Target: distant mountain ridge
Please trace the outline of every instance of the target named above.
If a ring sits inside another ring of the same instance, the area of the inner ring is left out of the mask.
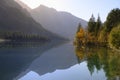
[[[52,32],[60,35],[66,38],[68,38],[72,40],[73,39],[77,28],[79,23],[81,23],[83,27],[86,27],[87,25],[87,21],[84,20],[74,16],[74,15],[71,14],[67,12],[59,12],[52,8],[49,8],[45,6],[41,5],[39,7],[30,11],[32,16],[37,22],[41,23],[41,25],[43,25],[45,29],[46,29]]]
[[[67,12],[58,11],[52,8],[49,8],[43,5],[41,5],[38,7],[34,9],[31,9],[31,10],[23,3],[19,1],[17,1],[20,5],[27,9],[31,14],[31,15],[34,19],[35,20],[38,22],[46,29],[63,37],[68,38],[71,40],[73,40],[75,34],[79,23],[81,23],[84,28],[87,26],[87,21],[86,21],[71,14]]]
[[[19,5],[18,4],[18,3],[13,0],[1,0],[0,3],[0,32],[12,32],[12,33],[16,32],[20,32],[26,34],[33,34],[38,35],[42,37],[50,38],[51,39],[58,38],[58,36],[48,31],[42,27],[40,23],[37,22],[33,19],[28,11],[24,9]]]

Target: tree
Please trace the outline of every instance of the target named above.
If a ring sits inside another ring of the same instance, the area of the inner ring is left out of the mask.
[[[110,33],[110,32],[112,29],[112,28],[117,26],[120,22],[120,9],[118,8],[112,10],[111,11],[108,15],[107,18],[105,25],[106,23],[106,31]]]
[[[101,28],[102,23],[99,15],[98,16],[95,28],[95,35],[98,36],[98,34]]]
[[[92,43],[92,44],[96,42],[97,38],[96,37],[96,28],[97,30],[96,26],[96,22],[94,17],[93,14],[92,15],[88,23],[88,27],[87,40],[88,43]],[[99,18],[99,20],[100,20],[100,19]]]
[[[108,41],[110,46],[111,47],[116,49],[120,49],[120,25],[117,27],[113,28],[111,32],[110,33]]]
[[[108,36],[106,32],[104,27],[103,27],[100,32],[99,37],[98,35],[98,40],[100,43],[104,43],[104,45],[107,41]]]
[[[77,30],[76,34],[77,33],[79,32],[81,27],[82,27],[81,23],[79,23]]]
[[[80,28],[80,30],[77,34],[77,37],[80,38],[84,38],[85,36],[85,32],[83,28]]]
[[[95,30],[95,28],[96,24],[95,19],[93,15],[93,13],[88,23],[88,32],[94,32]]]
[[[80,23],[78,26],[78,27],[75,38],[75,41],[78,46],[82,46],[85,42],[85,32]]]

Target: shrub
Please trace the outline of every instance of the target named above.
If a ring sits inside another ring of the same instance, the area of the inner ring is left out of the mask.
[[[118,27],[113,28],[111,32],[110,33],[108,41],[111,48],[120,49],[120,25],[118,25]]]

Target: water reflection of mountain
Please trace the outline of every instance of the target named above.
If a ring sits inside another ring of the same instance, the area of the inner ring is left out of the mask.
[[[109,78],[106,80],[120,80],[120,53],[111,51],[111,50],[104,48],[97,48],[93,47],[95,48],[86,48],[84,49],[76,48],[76,54],[78,58],[78,62],[79,61],[86,59],[87,61],[87,65],[89,70],[92,76],[92,74],[93,74],[96,68],[98,71],[102,69],[104,70],[107,78]]]
[[[36,47],[35,45],[31,46],[33,45],[28,46],[26,43],[24,47],[22,46],[23,47],[19,47],[22,45],[17,46],[17,44],[13,44],[12,46],[12,43],[8,43],[11,45],[5,45],[7,46],[1,45],[0,48],[0,80],[11,80],[19,74],[24,70],[26,70],[26,68],[30,65],[33,60],[43,54],[41,53],[49,49],[50,48],[51,48],[57,44],[55,43],[48,43],[41,46],[37,46],[39,45],[38,43]]]
[[[116,52],[114,52],[108,49],[104,48],[98,48],[94,47],[82,49],[78,48],[75,48],[76,56],[75,56],[73,48],[74,47],[70,44],[64,44],[64,45],[56,47],[57,48],[52,48],[52,49],[46,52],[32,62],[32,63],[27,70],[23,72],[14,80],[23,78],[24,79],[22,80],[27,80],[22,77],[25,77],[23,76],[30,77],[28,76],[32,70],[41,79],[37,79],[37,80],[41,80],[42,75],[43,77],[48,76],[50,76],[46,74],[49,73],[56,75],[56,74],[53,73],[58,73],[60,72],[61,74],[69,70],[74,73],[74,71],[72,71],[72,69],[76,71],[73,67],[79,62],[80,63],[83,65],[81,65],[76,67],[77,70],[85,70],[85,71],[89,70],[88,71],[86,76],[84,73],[84,76],[91,78],[91,79],[95,77],[95,75],[100,79],[99,76],[100,75],[99,72],[100,72],[103,79],[106,80],[119,80],[120,78],[120,58],[120,54]],[[84,63],[85,60],[86,66],[81,63]],[[67,78],[69,76],[64,76],[64,78]],[[89,74],[91,74],[91,77],[89,76],[88,75]],[[78,71],[81,75],[81,71],[80,72]],[[78,68],[82,67],[81,68],[81,69]],[[68,73],[67,73],[65,74],[70,74]],[[80,76],[82,77],[83,76],[79,75]],[[77,58],[75,57],[77,56]],[[92,76],[93,74],[94,76]],[[87,78],[86,80],[88,80]],[[85,67],[87,68],[84,68]],[[34,76],[33,77],[34,79]]]
[[[34,60],[27,70],[18,76],[18,78],[22,77],[23,76],[30,71],[34,71],[38,73],[40,75],[45,75],[43,74],[54,72],[54,71],[60,69],[58,70],[63,69],[61,70],[69,68],[74,65],[77,64],[77,60],[75,55],[74,53],[74,49],[72,45],[70,44],[64,44],[64,45],[56,47],[57,48],[53,48],[47,52],[46,52],[35,60]]]

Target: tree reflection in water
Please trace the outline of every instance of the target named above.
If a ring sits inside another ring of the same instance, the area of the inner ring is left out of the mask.
[[[77,46],[78,47],[75,47],[76,56],[77,56],[79,64],[81,61],[87,61],[87,65],[89,70],[91,74],[91,76],[94,72],[96,68],[98,72],[100,70],[103,69],[106,75],[107,79],[108,80],[120,80],[120,53],[118,52],[113,51],[109,49],[102,47],[96,47],[98,48],[94,47],[91,47],[81,48]]]

